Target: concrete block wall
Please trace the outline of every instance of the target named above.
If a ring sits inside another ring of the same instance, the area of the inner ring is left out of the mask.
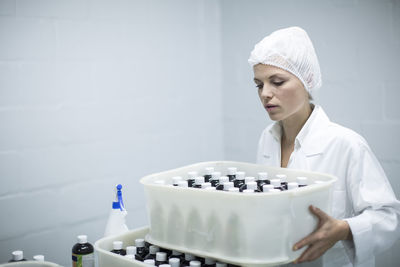
[[[30,260],[34,254],[44,254],[46,259],[71,267],[71,250],[78,234],[86,233],[92,243],[102,237],[113,197],[113,188],[116,183],[122,183],[126,206],[128,210],[127,225],[133,228],[147,224],[143,191],[138,181],[144,175],[196,162],[223,158],[222,125],[219,11],[218,2],[204,1],[98,1],[0,0],[0,256],[0,262],[8,261],[13,250],[22,249]]]
[[[258,139],[263,129],[272,122],[261,105],[253,80],[253,73],[247,62],[248,57],[255,44],[268,34],[277,29],[297,25],[306,29],[313,43],[319,59],[322,73],[323,85],[315,97],[315,103],[322,105],[331,120],[350,128],[364,136],[381,163],[398,198],[400,198],[400,157],[398,152],[400,148],[400,105],[398,105],[400,77],[397,73],[400,59],[400,1],[394,0],[339,1],[335,0],[285,1],[258,1],[222,0],[221,5],[223,88],[223,101],[225,159],[255,162]],[[400,259],[400,241],[393,248],[377,257],[376,266],[397,266]]]

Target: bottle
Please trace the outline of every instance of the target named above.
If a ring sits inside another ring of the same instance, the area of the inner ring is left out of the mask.
[[[283,191],[283,189],[281,185],[281,180],[278,178],[274,179],[272,179],[270,180],[271,184],[275,187],[273,188],[276,189]]]
[[[133,257],[136,253],[136,247],[134,246],[127,246],[126,249],[126,255],[133,255]]]
[[[195,171],[192,171],[187,173],[188,175],[188,180],[187,178],[188,186],[188,187],[192,187],[195,181],[195,179],[198,175],[199,174]]]
[[[252,189],[244,189],[242,192],[247,194],[254,193],[256,192]]]
[[[33,258],[34,261],[44,262],[45,260],[44,259],[44,255],[37,255],[33,256]]]
[[[115,200],[117,200],[112,203],[112,209],[109,216],[106,227],[104,235],[105,237],[108,236],[114,235],[121,234],[128,231],[128,228],[126,224],[125,219],[127,212],[125,209],[122,197],[122,185],[118,184],[115,189],[116,189],[115,196]]]
[[[87,241],[87,236],[85,235],[79,235],[77,238],[78,242],[72,248],[72,266],[75,267],[94,267],[94,249],[92,245]]]
[[[209,167],[205,168],[205,176],[204,174],[205,182],[207,182],[208,183],[212,177],[212,173],[214,172],[214,168],[212,167]]]
[[[182,187],[187,188],[188,186],[188,181],[182,180],[184,181],[178,181],[177,185],[179,186],[177,187]]]
[[[233,188],[229,188],[228,191],[231,192],[239,192],[239,188],[235,187],[231,187]]]
[[[223,185],[223,190],[225,191],[229,191],[230,188],[234,188],[234,183],[232,182],[224,182]]]
[[[288,186],[288,190],[291,190],[299,187],[298,183],[296,182],[290,182],[286,185]]]
[[[118,254],[124,256],[126,255],[126,251],[127,250],[123,249],[123,242],[121,241],[113,241],[113,250],[110,251],[113,253]]]
[[[167,255],[167,260],[172,254],[172,250],[166,248],[160,247],[160,252],[165,252]]]
[[[180,267],[180,258],[170,258],[169,261],[169,265],[172,267]]]
[[[146,248],[144,239],[138,238],[140,239],[136,239],[135,242],[136,250],[135,259],[140,261],[144,261],[144,259],[149,252]]]
[[[277,173],[276,178],[280,179],[281,183],[281,186],[283,190],[287,190],[288,189],[287,186],[287,175],[283,174],[278,174]]]
[[[203,176],[199,176],[195,178],[195,181],[192,187],[195,188],[201,188],[201,184],[205,182],[205,180]]]
[[[274,186],[271,184],[265,184],[261,187],[263,188],[262,191],[264,192],[268,192],[273,189],[274,189]]]
[[[210,181],[213,187],[217,187],[216,186],[218,183],[221,176],[221,173],[219,172],[213,172],[212,175],[212,179],[211,177]]]
[[[176,177],[172,177],[173,182],[173,186],[178,186],[178,182],[183,180],[184,179],[180,176],[174,176]]]
[[[268,179],[268,173],[266,172],[260,172],[259,171],[258,176],[257,184],[259,191],[263,191],[263,187],[261,187],[265,184],[270,184],[270,181]]]
[[[247,185],[247,189],[246,187],[247,190],[251,189],[255,191],[253,192],[260,192],[260,190],[259,190],[256,182],[249,182],[245,185]]]
[[[191,262],[190,260],[189,266],[192,267],[201,267],[201,262],[197,260],[192,260]]]
[[[184,257],[183,253],[179,252],[180,251],[173,250],[171,256],[170,254],[169,259],[176,258],[177,258],[181,261],[183,262],[184,258]]]
[[[211,185],[211,183],[207,182],[206,182],[205,182],[201,184],[201,188],[204,189],[213,187]]]
[[[303,187],[308,185],[308,178],[306,177],[297,177],[296,179],[299,186],[299,187]]]
[[[23,251],[19,250],[15,251],[13,251],[12,254],[12,259],[8,261],[10,262],[13,262],[26,261],[26,259],[24,259],[23,255]]]
[[[236,172],[236,177],[233,182],[234,182],[234,186],[238,188],[240,188],[241,185],[245,184],[245,172],[239,171],[241,172]]]
[[[159,247],[152,245],[149,248],[149,252],[144,258],[144,260],[149,259],[156,259],[156,253],[160,251]]]
[[[228,171],[227,177],[228,177],[230,182],[232,182],[236,177],[237,168],[235,167],[230,167],[229,166]]]
[[[250,182],[254,182],[255,180],[255,178],[253,177],[245,177],[245,183],[239,187],[239,191],[242,192],[243,192],[243,190],[247,189],[247,183]]]
[[[224,184],[225,182],[229,182],[229,178],[227,176],[223,176],[219,178],[218,184],[216,184],[216,190],[223,190],[224,188]]]
[[[144,260],[144,263],[147,265],[155,266],[155,260],[153,259],[147,259],[149,260]]]
[[[216,261],[210,258],[205,258],[205,262],[203,266],[204,267],[216,267]]]
[[[155,265],[158,266],[163,264],[167,264],[167,253],[165,252],[157,252],[156,255],[155,261]]]
[[[184,260],[182,264],[182,266],[189,266],[190,262],[191,261],[195,259],[195,256],[191,254],[187,253],[185,253],[184,256]]]

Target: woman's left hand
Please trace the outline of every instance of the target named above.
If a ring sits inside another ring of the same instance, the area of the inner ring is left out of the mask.
[[[298,250],[305,246],[309,246],[302,254],[299,258],[294,261],[294,263],[299,263],[309,261],[313,261],[321,256],[330,248],[337,242],[341,240],[348,240],[352,239],[351,231],[349,226],[347,222],[343,220],[338,220],[330,216],[321,210],[311,205],[309,208],[312,213],[318,217],[319,222],[316,230],[312,233],[294,245],[293,250]]]

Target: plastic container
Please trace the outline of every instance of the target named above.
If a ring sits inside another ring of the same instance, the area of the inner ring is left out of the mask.
[[[158,246],[195,254],[242,266],[269,266],[287,263],[297,259],[306,248],[293,252],[292,248],[294,244],[313,231],[317,224],[317,218],[309,212],[308,205],[315,205],[330,215],[330,209],[332,186],[337,179],[333,175],[282,168],[277,168],[242,162],[217,161],[199,163],[147,176],[141,179],[145,191],[150,227],[150,233],[145,237],[147,241]],[[247,176],[256,176],[260,172],[267,172],[272,178],[277,174],[286,174],[288,182],[294,182],[298,176],[308,177],[309,185],[289,191],[247,194],[232,192],[200,190],[192,188],[172,187],[165,184],[172,184],[172,176],[184,176],[190,171],[196,171],[202,176],[206,167],[211,167],[225,175],[228,167],[235,167],[240,171],[244,171]],[[313,184],[316,179],[325,183]]]
[[[25,261],[23,262],[17,262],[2,264],[0,264],[0,267],[61,267],[63,266],[54,263],[43,261],[45,262],[31,261]]]
[[[149,231],[148,227],[141,228],[118,235],[113,236],[105,237],[95,242],[94,247],[97,255],[98,261],[98,267],[106,267],[115,266],[122,267],[145,266],[149,266],[142,262],[130,259],[126,257],[109,252],[113,249],[113,241],[122,241],[124,244],[124,246],[134,246],[135,239],[144,238]]]

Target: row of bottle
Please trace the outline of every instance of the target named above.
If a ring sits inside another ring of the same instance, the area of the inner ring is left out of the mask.
[[[8,261],[11,262],[17,262],[26,261],[28,260],[24,258],[23,251],[19,250],[17,250],[12,252],[12,256],[11,260]],[[36,261],[44,262],[44,256],[42,255],[35,255],[34,257],[33,255],[33,260]]]
[[[255,192],[276,192],[295,189],[295,188],[307,186],[309,182],[307,177],[296,177],[296,182],[288,182],[286,174],[278,174],[272,179],[268,179],[268,172],[259,172],[257,177],[246,177],[245,172],[239,171],[234,167],[228,168],[227,176],[221,176],[221,172],[216,172],[213,167],[205,168],[205,173],[203,176],[199,176],[197,171],[192,171],[187,173],[187,179],[180,176],[172,177],[172,186],[184,187],[201,188],[207,190],[220,190],[232,192],[254,193]],[[155,181],[159,184],[165,184],[165,181]],[[314,183],[322,183],[322,181],[317,181]]]
[[[226,266],[234,267],[235,265],[219,262],[213,259],[209,258],[204,258],[198,257],[192,254],[178,252],[180,251],[171,250],[153,245],[147,242],[143,239],[135,239],[135,246],[127,246],[124,250],[122,241],[113,241],[113,249],[111,252],[131,259],[143,262],[148,265],[152,266],[169,267],[228,267]]]

